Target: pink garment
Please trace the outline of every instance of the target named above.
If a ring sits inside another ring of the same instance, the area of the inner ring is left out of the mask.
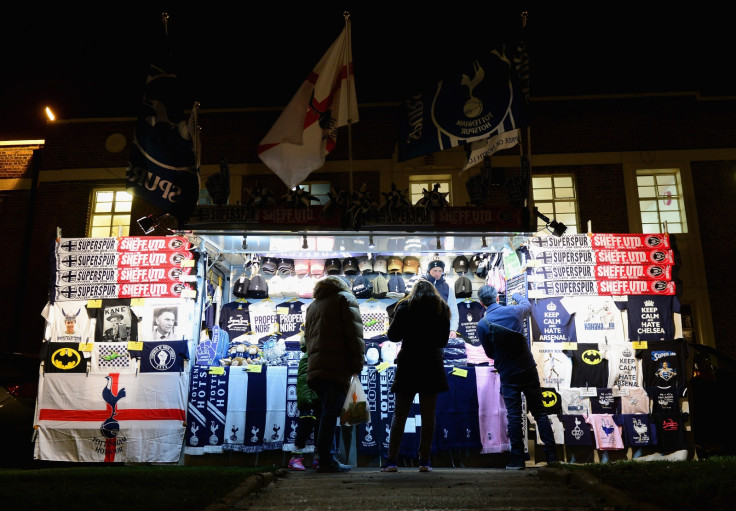
[[[586,423],[591,424],[596,443],[596,448],[600,450],[611,450],[624,449],[621,431],[622,428],[615,423],[612,414],[591,414],[585,417]]]
[[[481,453],[496,453],[510,451],[510,443],[508,439],[506,409],[500,391],[500,379],[498,373],[494,371],[492,367],[480,366],[475,367],[477,392],[479,408],[479,429],[482,448]]]

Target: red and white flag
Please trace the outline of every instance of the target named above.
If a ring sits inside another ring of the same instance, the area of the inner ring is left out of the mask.
[[[185,430],[187,393],[189,384],[188,372],[179,373],[116,374],[100,375],[45,373],[40,381],[36,423],[38,430],[35,455],[36,459],[56,461],[107,462],[178,462]]]
[[[323,166],[326,157],[336,146],[337,128],[359,121],[352,60],[349,20],[342,32],[309,75],[260,143],[257,150],[259,158],[291,189],[298,185],[312,172]]]

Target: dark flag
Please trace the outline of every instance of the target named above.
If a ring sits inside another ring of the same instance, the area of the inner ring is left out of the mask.
[[[126,175],[128,192],[141,198],[176,218],[180,225],[190,217],[198,201],[200,184],[199,173],[199,136],[196,120],[198,103],[194,104],[192,113],[187,120],[178,100],[178,83],[173,68],[173,59],[166,43],[160,55],[153,59],[153,63],[149,66],[144,95],[135,130],[135,134]],[[164,13],[164,24],[169,17]]]
[[[420,92],[404,102],[403,118],[400,122],[400,135],[398,160],[403,161],[416,157],[475,142],[482,142],[485,148],[472,148],[473,156],[463,170],[482,160],[484,155],[489,155],[498,150],[512,147],[518,143],[519,129],[528,125],[527,100],[524,81],[527,70],[525,56],[526,50],[523,43],[504,43],[467,63],[465,67]]]

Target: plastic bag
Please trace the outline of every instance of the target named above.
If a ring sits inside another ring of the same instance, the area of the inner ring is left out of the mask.
[[[340,419],[341,425],[351,426],[363,423],[370,423],[370,412],[363,387],[358,376],[353,375],[351,379],[349,390],[341,412]]]

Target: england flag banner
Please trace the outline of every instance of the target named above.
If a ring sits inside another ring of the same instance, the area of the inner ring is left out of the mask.
[[[111,463],[122,462],[145,463],[157,462],[174,463],[179,461],[186,423],[186,400],[188,384],[188,372],[179,373],[126,375],[114,373],[104,375],[66,374],[52,373],[44,375],[38,396],[37,435],[34,459],[53,461]]]
[[[192,248],[188,239],[182,236],[131,236],[125,237],[79,238],[58,238],[55,245],[55,251],[64,253],[97,252],[151,252],[188,250]]]

